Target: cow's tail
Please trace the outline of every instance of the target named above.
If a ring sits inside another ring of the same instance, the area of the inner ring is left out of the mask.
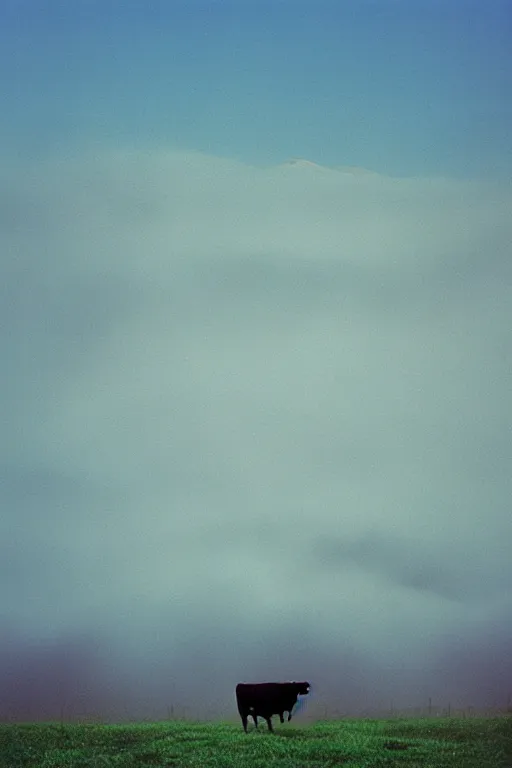
[[[237,685],[235,692],[238,710],[241,718],[244,730],[247,734],[247,726],[248,716],[249,712],[248,712],[247,708],[242,705],[241,700],[239,685]]]

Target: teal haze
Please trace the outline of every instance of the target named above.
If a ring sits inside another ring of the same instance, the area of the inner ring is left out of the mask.
[[[0,582],[0,719],[237,717],[233,691],[238,681],[310,680],[313,692],[296,721],[307,722],[330,713],[363,714],[427,706],[503,710],[510,700],[512,415],[510,329],[512,325],[511,5],[497,0],[232,1],[4,0],[0,5]]]

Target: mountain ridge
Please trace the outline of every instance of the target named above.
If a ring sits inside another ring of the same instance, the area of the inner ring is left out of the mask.
[[[333,172],[361,176],[375,176],[380,174],[368,169],[360,166],[328,166],[316,163],[306,158],[290,158],[290,159],[279,165],[282,168],[292,168],[312,170],[324,172]]]

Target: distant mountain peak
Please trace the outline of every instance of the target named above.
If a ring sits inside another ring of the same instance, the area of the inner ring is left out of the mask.
[[[355,166],[338,166],[332,167],[319,164],[304,158],[291,158],[281,165],[281,167],[288,168],[306,169],[325,172],[333,172],[353,175],[354,176],[372,176],[379,175],[374,172],[363,167]]]
[[[292,158],[285,162],[284,166],[288,167],[303,168],[313,169],[325,171],[326,170],[332,170],[332,169],[303,158]]]

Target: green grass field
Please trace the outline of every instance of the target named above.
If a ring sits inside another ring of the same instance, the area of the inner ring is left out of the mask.
[[[296,728],[276,723],[274,736],[263,729],[244,734],[240,724],[169,722],[129,725],[31,724],[0,724],[0,768],[126,768],[161,767],[226,768],[241,766],[249,768],[325,768],[332,765],[350,768],[475,768],[512,768],[512,717],[501,718],[364,720],[358,719],[319,722],[311,726]]]

